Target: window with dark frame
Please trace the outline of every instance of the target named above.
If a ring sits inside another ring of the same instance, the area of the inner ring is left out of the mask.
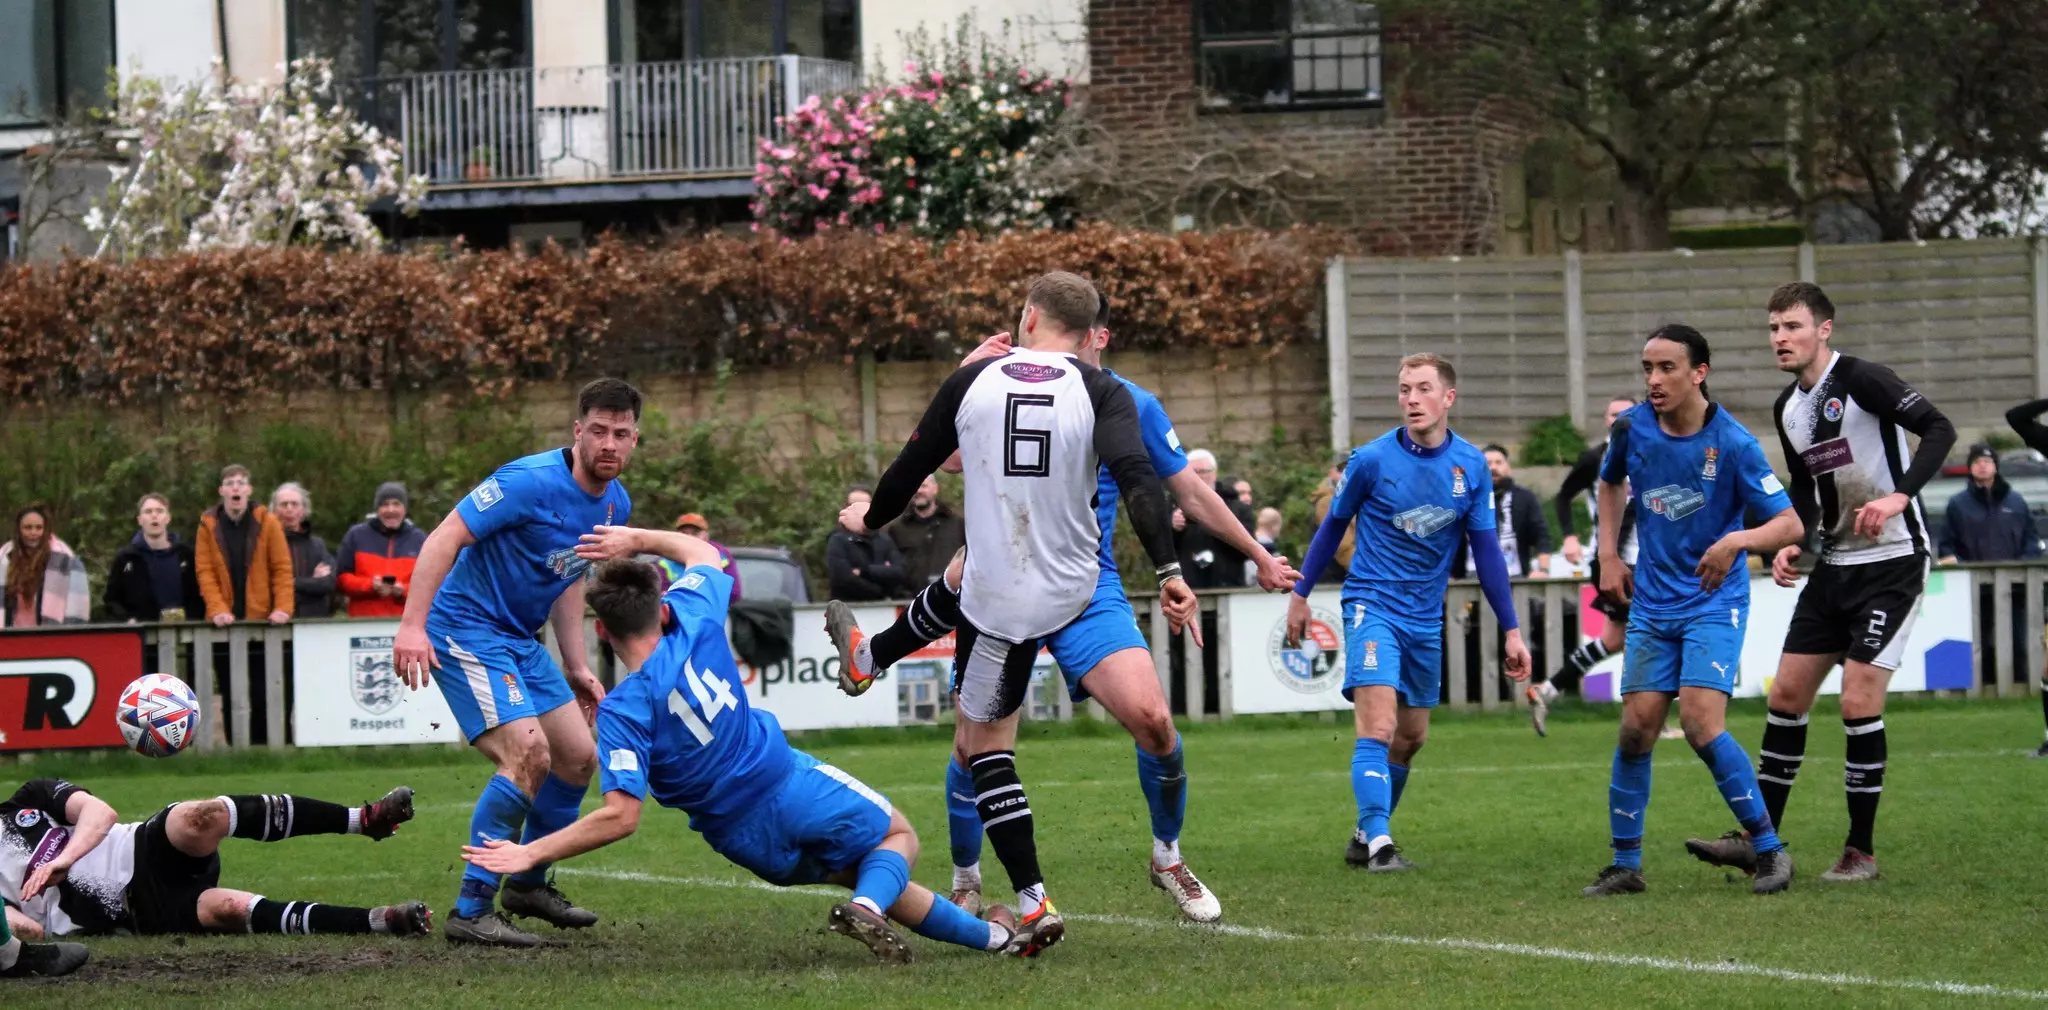
[[[531,64],[531,0],[286,0],[288,54],[293,59],[314,56],[329,58],[341,78],[379,78],[438,71],[507,69]]]
[[[114,65],[114,0],[0,0],[0,128],[47,123],[106,99],[112,69]]]
[[[610,0],[612,62],[632,63],[788,54],[859,63],[859,0]]]
[[[1198,80],[1206,107],[1222,110],[1259,110],[1382,106],[1380,15],[1377,5],[1356,0],[1194,0]]]

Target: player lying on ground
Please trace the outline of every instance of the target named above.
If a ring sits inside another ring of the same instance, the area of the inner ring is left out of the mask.
[[[1628,614],[1627,604],[1596,597],[1592,606],[1606,618],[1601,634],[1568,653],[1556,674],[1547,677],[1544,670],[1532,670],[1531,683],[1525,690],[1532,724],[1538,736],[1547,736],[1547,715],[1551,703],[1562,693],[1579,694],[1584,675],[1608,656],[1622,650]],[[1553,504],[1560,530],[1571,531],[1576,524],[1571,504],[1580,493],[1592,489],[1607,446],[1604,440],[1583,452],[1562,482]],[[1588,548],[1595,553],[1589,564],[1589,578],[1597,589],[1600,579],[1597,527],[1590,543],[1582,547],[1576,534],[1565,532],[1560,553],[1573,565],[1579,564]],[[1635,562],[1634,517],[1632,512],[1622,518],[1622,559],[1626,564]],[[1637,404],[1633,397],[1615,397],[1608,402],[1602,431],[1609,430],[1620,413]],[[1588,498],[1593,520],[1597,525],[1597,497]]]
[[[1641,847],[1651,779],[1651,754],[1675,694],[1685,737],[1708,768],[1731,811],[1753,838],[1757,855],[1756,893],[1783,891],[1793,878],[1792,862],[1775,833],[1746,752],[1725,729],[1726,702],[1736,686],[1749,600],[1746,554],[1775,551],[1800,539],[1803,525],[1754,437],[1706,394],[1710,348],[1697,329],[1673,323],[1651,333],[1641,354],[1649,401],[1622,414],[1611,431],[1598,494],[1603,593],[1630,602],[1620,735],[1614,758],[1608,806],[1614,859],[1582,893],[1592,896],[1642,892]],[[1617,554],[1624,495],[1635,496],[1639,563],[1631,570]],[[1745,513],[1762,524],[1745,530]]]
[[[574,552],[580,536],[598,526],[626,523],[632,504],[619,478],[638,442],[642,395],[618,379],[598,379],[580,391],[571,446],[509,462],[464,497],[428,538],[420,554],[393,651],[397,672],[415,690],[434,680],[467,739],[497,770],[476,800],[469,839],[539,837],[575,821],[596,761],[589,719],[606,691],[588,667],[583,631],[582,562]],[[512,947],[536,947],[542,938],[512,925],[497,909],[564,928],[591,927],[599,917],[573,904],[555,888],[542,864],[505,881],[473,865],[466,870],[444,932],[449,942]],[[536,636],[545,622],[553,625],[562,660],[560,669]]]
[[[216,932],[335,933],[424,935],[431,930],[429,909],[420,900],[367,908],[302,901],[277,901],[249,892],[220,887],[220,843],[229,836],[268,843],[311,834],[362,834],[376,841],[388,837],[413,816],[412,790],[400,786],[379,800],[357,807],[291,795],[234,795],[175,803],[141,823],[119,823],[114,808],[77,785],[54,778],[28,781],[0,806],[0,893],[10,927],[24,938],[124,931],[143,935]]]
[[[1001,950],[1016,922],[1009,910],[995,907],[986,923],[908,880],[919,847],[915,831],[886,799],[846,773],[790,747],[772,713],[750,708],[725,636],[731,578],[716,569],[717,551],[704,541],[678,533],[607,527],[585,537],[580,556],[597,561],[586,596],[603,635],[630,673],[600,706],[597,720],[603,805],[562,830],[523,845],[500,840],[463,848],[466,861],[494,873],[514,873],[588,852],[631,835],[638,827],[645,796],[690,815],[690,825],[720,854],[777,886],[833,883],[853,889],[853,899],[831,909],[828,928],[862,941],[883,961],[906,963],[913,953],[884,915],[925,936],[978,950]],[[667,591],[655,565],[630,559],[641,553],[658,554],[691,567]]]
[[[1039,650],[1083,617],[1100,586],[1102,529],[1096,507],[1101,467],[1107,467],[1158,579],[1163,605],[1169,614],[1191,614],[1195,603],[1175,557],[1169,509],[1146,447],[1136,403],[1128,386],[1078,358],[1103,307],[1094,285],[1074,274],[1055,271],[1032,280],[1017,330],[1024,349],[966,366],[946,378],[909,440],[878,483],[871,503],[856,503],[841,512],[841,525],[860,534],[880,528],[899,515],[923,481],[958,451],[962,462],[967,545],[957,615],[940,615],[957,626],[955,754],[965,757],[982,825],[1019,896],[1020,928],[1014,946],[1031,956],[1064,936],[1064,924],[1046,895],[1029,802],[1015,762],[1016,726]]]
[[[1841,858],[1820,879],[1843,883],[1877,878],[1873,830],[1888,760],[1883,706],[1890,678],[1904,656],[1928,575],[1931,551],[1917,496],[1927,480],[1939,474],[1957,433],[1942,413],[1886,366],[1832,351],[1834,305],[1817,285],[1797,281],[1777,289],[1766,308],[1778,368],[1797,376],[1776,401],[1776,424],[1791,478],[1791,497],[1803,525],[1819,537],[1817,566],[1799,543],[1781,549],[1771,564],[1775,582],[1793,587],[1808,566],[1812,574],[1797,600],[1769,695],[1769,712],[1759,751],[1758,782],[1772,825],[1782,833],[1785,804],[1805,756],[1808,715],[1823,681],[1838,663],[1842,668],[1840,709],[1846,741],[1844,786],[1850,825]],[[1715,839],[1690,839],[1687,849],[1704,861],[1755,872],[1755,854],[1748,836],[1739,829]],[[1917,450],[1907,444],[1908,431],[1920,438]]]
[[[1181,913],[1191,921],[1208,922],[1221,918],[1220,901],[1187,866],[1178,847],[1188,793],[1182,742],[1153,666],[1149,644],[1140,632],[1113,556],[1113,536],[1119,501],[1116,480],[1104,466],[1097,473],[1100,573],[1095,592],[1081,616],[1046,642],[1076,705],[1094,697],[1132,735],[1136,745],[1139,785],[1150,812],[1152,847],[1149,880],[1173,897]],[[845,604],[833,600],[826,609],[827,629],[841,654],[841,689],[854,696],[865,692],[877,674],[955,629],[965,551],[958,552],[940,579],[923,589],[891,626],[872,636],[864,635]],[[1237,520],[1210,483],[1195,475],[1162,405],[1148,390],[1103,368],[1129,390],[1137,406],[1142,438],[1154,472],[1178,499],[1186,515],[1253,560],[1264,589],[1289,589],[1300,574],[1264,549]],[[984,834],[966,756],[956,750],[947,764],[945,787],[954,874],[952,900],[973,912],[981,905],[980,859]],[[1094,324],[1074,357],[1098,368],[1109,339],[1107,298],[1103,297]],[[1011,353],[1010,333],[989,338],[962,362],[962,367]],[[1172,614],[1178,624],[1188,624],[1194,613]]]
[[[1407,422],[1353,452],[1328,514],[1313,538],[1288,607],[1287,643],[1298,648],[1310,618],[1307,599],[1355,517],[1357,548],[1343,586],[1345,697],[1353,703],[1356,736],[1351,771],[1358,818],[1344,861],[1372,872],[1404,871],[1412,867],[1389,836],[1389,820],[1401,797],[1412,761],[1426,740],[1431,711],[1438,703],[1442,686],[1443,599],[1458,546],[1469,538],[1473,565],[1489,604],[1505,632],[1505,667],[1511,678],[1527,677],[1531,658],[1519,631],[1510,582],[1498,540],[1490,474],[1482,451],[1447,428],[1447,413],[1456,400],[1454,368],[1433,353],[1404,357],[1398,376],[1399,403]]]

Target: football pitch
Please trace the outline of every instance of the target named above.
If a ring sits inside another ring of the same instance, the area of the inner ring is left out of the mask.
[[[500,1007],[1014,1005],[1172,1006],[1501,1005],[2011,1005],[2048,1002],[2048,764],[2021,756],[2041,738],[2037,701],[1896,701],[1887,717],[1891,757],[1876,841],[1884,878],[1863,886],[1821,883],[1845,832],[1839,718],[1827,707],[1815,711],[1809,756],[1785,819],[1799,874],[1790,893],[1766,898],[1684,853],[1682,840],[1732,826],[1705,769],[1681,740],[1659,744],[1644,850],[1648,894],[1598,900],[1578,895],[1607,859],[1606,785],[1615,732],[1611,710],[1562,708],[1542,740],[1515,713],[1441,713],[1393,824],[1415,873],[1367,876],[1340,859],[1353,821],[1350,722],[1253,719],[1186,729],[1191,800],[1183,850],[1225,906],[1221,927],[1179,925],[1172,904],[1146,881],[1148,823],[1128,738],[1111,725],[1026,725],[1020,755],[1052,897],[1070,921],[1066,941],[1031,963],[976,954],[913,937],[915,965],[880,968],[860,945],[823,930],[834,889],[768,889],[708,851],[679,814],[649,806],[638,836],[560,867],[559,886],[604,922],[530,951],[456,949],[434,939],[242,936],[92,940],[93,962],[73,978],[8,983],[5,1007],[131,1005]],[[173,800],[226,793],[290,792],[355,803],[402,783],[417,788],[417,817],[391,841],[322,837],[223,846],[224,885],[286,898],[366,905],[420,897],[442,918],[461,874],[457,851],[488,768],[473,753],[439,750],[94,760],[62,755],[4,767],[17,778],[58,774],[84,784],[135,821]],[[942,793],[944,731],[918,729],[812,736],[795,742],[885,792],[919,828],[925,849],[914,877],[944,893],[950,881]],[[1738,704],[1729,726],[1754,756],[1764,711]],[[992,850],[983,861],[990,899],[1011,900]]]

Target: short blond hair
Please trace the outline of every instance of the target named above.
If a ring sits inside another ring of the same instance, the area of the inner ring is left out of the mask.
[[[1456,388],[1456,372],[1450,362],[1433,352],[1421,352],[1404,356],[1400,362],[1400,370],[1404,371],[1412,368],[1431,367],[1437,371],[1440,379],[1447,388]]]

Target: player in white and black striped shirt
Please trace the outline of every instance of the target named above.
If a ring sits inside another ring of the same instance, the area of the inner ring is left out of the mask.
[[[1798,544],[1781,550],[1771,566],[1775,582],[1789,588],[1810,568],[1811,575],[1797,602],[1769,697],[1769,715],[1759,754],[1759,786],[1772,823],[1782,828],[1785,802],[1805,754],[1808,714],[1822,682],[1838,663],[1843,667],[1841,709],[1846,736],[1845,789],[1851,824],[1841,858],[1821,879],[1851,882],[1876,878],[1873,833],[1887,757],[1883,707],[1890,676],[1900,663],[1924,590],[1931,552],[1917,493],[1938,472],[1957,435],[1943,414],[1887,367],[1832,350],[1834,306],[1818,286],[1799,281],[1777,288],[1767,307],[1777,367],[1796,376],[1775,404],[1776,423],[1791,478],[1791,498],[1820,555],[1816,564]],[[1749,868],[1755,857],[1739,831],[1716,840],[1689,840],[1688,848],[1705,862]]]

